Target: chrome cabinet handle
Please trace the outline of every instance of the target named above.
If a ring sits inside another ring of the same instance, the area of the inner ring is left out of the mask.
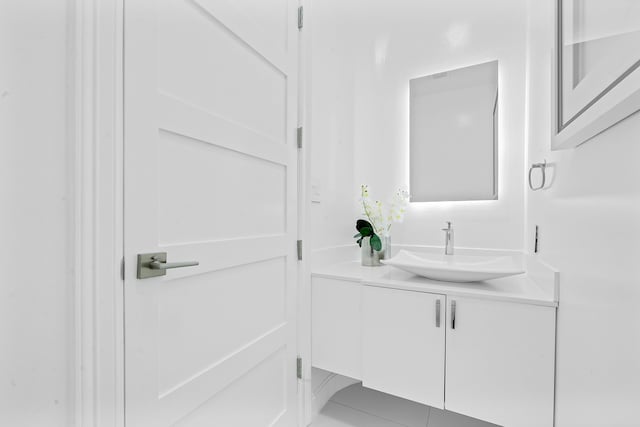
[[[196,266],[200,263],[196,261],[194,261],[167,263],[167,256],[166,252],[160,252],[158,253],[154,253],[138,254],[137,259],[137,279],[144,279],[167,275],[166,270],[170,269]]]
[[[440,300],[436,300],[436,327],[439,328],[440,328],[441,320],[441,302]]]
[[[164,261],[159,260],[154,257],[152,261],[148,264],[150,268],[156,270],[165,270],[169,269],[187,267],[200,265],[198,261],[192,261],[180,262],[168,263]]]
[[[456,327],[456,302],[454,299],[451,303],[451,329],[455,329]]]

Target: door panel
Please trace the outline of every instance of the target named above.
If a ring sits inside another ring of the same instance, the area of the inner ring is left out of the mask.
[[[285,352],[278,352],[262,362],[249,372],[234,382],[229,389],[206,402],[199,409],[175,424],[176,427],[197,427],[230,426],[246,427],[255,426],[270,426],[273,420],[281,418],[283,413],[288,409],[285,395],[280,392],[285,385],[283,381],[287,367]]]
[[[282,0],[259,3],[253,0],[125,0],[125,319],[126,419],[128,427],[197,426],[222,425],[235,427],[294,426],[297,414],[296,345],[296,257],[297,151],[295,141],[297,98],[297,2]],[[167,262],[199,261],[199,266],[168,270],[165,276],[139,280],[135,277],[137,253],[167,252]],[[264,21],[257,12],[265,11]]]
[[[444,408],[445,332],[445,296],[433,294],[367,286],[363,286],[363,320],[362,325],[363,343],[362,354],[363,368],[362,377],[364,386],[438,408]],[[440,306],[439,323],[437,312],[438,301]]]
[[[158,291],[158,368],[160,393],[164,394],[177,386],[186,378],[192,378],[214,366],[230,356],[227,349],[237,349],[258,337],[262,337],[286,324],[285,275],[285,259],[281,258],[232,268],[182,279],[180,286],[162,286]],[[260,277],[271,277],[270,281],[263,281]],[[201,325],[207,325],[204,337]],[[205,336],[213,336],[216,340],[207,340]],[[197,352],[189,351],[196,348]],[[220,319],[226,320],[221,324]]]
[[[161,244],[166,245],[194,241],[200,241],[280,234],[285,232],[286,220],[286,166],[195,139],[161,131],[158,138],[158,168],[164,172],[158,177],[159,188],[164,190],[158,194],[158,234]],[[215,191],[216,203],[211,203],[210,197],[202,197]],[[260,211],[256,213],[255,206],[260,206]]]
[[[170,94],[188,104],[197,106],[228,121],[255,131],[281,143],[286,142],[287,88],[287,58],[285,49],[277,49],[278,56],[276,65],[270,62],[270,58],[249,44],[241,35],[230,30],[215,12],[217,5],[224,9],[224,0],[194,1],[161,0],[158,7],[163,11],[158,20],[158,87],[160,91]],[[258,32],[247,29],[252,34]]]
[[[523,427],[544,427],[553,426],[555,334],[555,308],[457,297],[450,297],[447,305],[448,318],[452,319],[452,302],[455,302],[455,329],[450,321],[447,325],[446,409],[504,426]]]

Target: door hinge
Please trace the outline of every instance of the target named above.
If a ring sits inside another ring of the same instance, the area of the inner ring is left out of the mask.
[[[297,136],[296,134],[297,142],[297,146],[299,149],[302,148],[303,134],[303,129],[302,127],[298,127],[297,130]]]
[[[298,11],[298,28],[299,30],[303,28],[303,24],[304,16],[303,6],[299,6]]]
[[[125,261],[124,257],[122,257],[121,261],[120,272],[121,278],[124,282],[125,278]]]
[[[297,257],[300,262],[302,259],[302,240],[297,240]]]
[[[302,363],[302,359],[301,357],[297,357],[297,367],[296,365],[297,377],[298,379],[302,379],[302,374],[303,368]]]

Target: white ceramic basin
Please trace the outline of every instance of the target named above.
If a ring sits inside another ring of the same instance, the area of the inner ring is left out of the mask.
[[[401,250],[396,256],[387,260],[381,260],[382,263],[431,279],[450,282],[473,282],[510,276],[524,273],[522,268],[511,256],[487,256],[465,255],[452,255],[421,253],[417,253]]]

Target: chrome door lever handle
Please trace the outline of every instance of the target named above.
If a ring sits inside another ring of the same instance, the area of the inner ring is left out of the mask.
[[[149,264],[149,268],[156,270],[165,270],[169,269],[187,267],[200,265],[198,261],[193,261],[179,262],[169,263],[157,259],[153,259]]]
[[[196,266],[200,263],[196,261],[194,261],[167,263],[167,256],[166,252],[161,252],[159,253],[153,253],[139,254],[137,258],[137,279],[143,279],[167,275],[166,270],[170,269]]]

